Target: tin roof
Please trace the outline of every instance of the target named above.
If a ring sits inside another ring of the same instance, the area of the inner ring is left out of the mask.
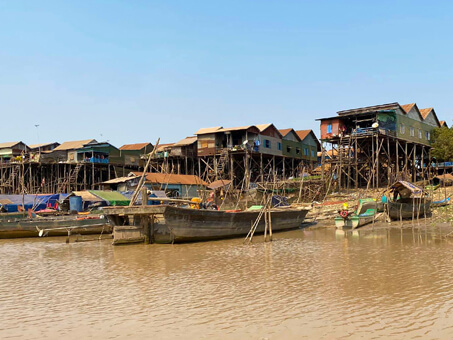
[[[416,104],[414,103],[409,104],[401,105],[401,108],[405,111],[403,112],[408,113]]]
[[[10,142],[0,143],[0,148],[11,148],[17,145],[18,144],[23,143],[20,141],[16,142]]]
[[[235,131],[250,130],[248,129],[256,130],[256,132],[259,132],[259,130],[256,126],[252,125],[248,125],[250,126],[242,126],[236,127],[224,128],[216,132],[226,132]]]
[[[195,185],[199,185],[208,186],[208,184],[198,177],[193,175],[179,175],[175,174],[153,173],[146,173],[146,183],[168,184],[172,184]],[[131,172],[136,176],[142,176],[143,172]]]
[[[195,132],[195,135],[205,134],[209,134],[214,133],[223,128],[221,127],[223,126],[217,126],[219,127],[206,128],[202,128]]]
[[[197,142],[197,136],[189,136],[191,137],[187,137],[181,140],[176,143],[173,144],[173,146],[185,146],[190,145]]]
[[[127,181],[132,180],[138,177],[136,176],[130,176],[126,177],[120,177],[106,181],[105,181],[100,184],[112,184],[123,183]]]
[[[55,144],[61,145],[57,142],[48,142],[50,143],[45,143],[29,145],[29,148],[32,149],[36,149],[42,147],[49,146]]]
[[[108,191],[94,190],[90,190],[89,192],[94,195],[102,199],[103,200],[108,201],[110,204],[124,206],[129,204],[130,200],[128,199],[119,192],[115,191]]]
[[[309,135],[312,130],[300,130],[296,131],[296,133],[302,141]]]
[[[164,151],[166,149],[170,148],[175,144],[173,143],[168,143],[166,144],[159,144],[157,147],[156,151]]]
[[[82,200],[85,201],[99,202],[103,201],[102,199],[94,195],[88,191],[74,191],[64,199],[69,199],[69,196],[73,195],[82,197]]]
[[[279,131],[283,137],[287,135],[291,130],[293,130],[292,128],[289,128],[285,129],[279,129]]]
[[[232,182],[231,180],[227,180],[223,179],[224,180],[218,180],[211,183],[208,187],[210,189],[214,190],[218,188],[224,187],[228,185]]]
[[[142,149],[148,146],[149,145],[153,146],[152,145],[151,143],[137,143],[133,144],[126,144],[120,147],[119,149],[122,150],[132,150],[137,151]]]
[[[395,103],[392,103],[377,105],[365,107],[346,110],[339,111],[336,113],[340,116],[352,114],[355,114],[373,112],[385,110],[393,110],[397,109],[401,107],[398,102],[393,102]]]
[[[98,142],[94,139],[88,139],[90,140],[71,141],[65,142],[60,145],[53,150],[54,151],[64,151],[82,148],[84,145],[92,143],[96,143]]]

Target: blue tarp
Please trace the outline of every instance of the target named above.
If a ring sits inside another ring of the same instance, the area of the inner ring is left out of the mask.
[[[8,212],[17,212],[21,209],[24,201],[24,206],[25,210],[32,209],[35,211],[46,209],[48,202],[53,208],[60,199],[61,194],[41,195],[32,195],[0,195],[0,200],[3,199],[8,200],[12,202],[12,204],[6,204],[2,207]]]

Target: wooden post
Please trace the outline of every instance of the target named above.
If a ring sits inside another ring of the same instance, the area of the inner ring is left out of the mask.
[[[262,184],[264,182],[264,178],[263,163],[263,156],[261,152],[260,153],[260,180]]]
[[[397,140],[395,140],[396,150],[396,180],[399,180],[399,141]]]
[[[412,167],[413,171],[412,181],[415,182],[416,182],[416,144],[414,144],[413,149],[413,163]]]

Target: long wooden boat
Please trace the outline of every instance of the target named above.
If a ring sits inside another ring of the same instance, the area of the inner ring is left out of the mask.
[[[411,199],[403,199],[396,201],[388,201],[388,213],[391,219],[397,220],[402,219],[410,219],[419,217],[423,217],[431,211],[431,199],[427,198],[418,198],[414,199],[410,198]]]
[[[151,243],[177,243],[202,241],[222,239],[242,236],[247,234],[260,213],[260,210],[250,211],[232,212],[212,210],[195,209],[165,205],[157,205],[153,206],[111,207],[104,208],[104,213],[114,228],[113,232],[114,238],[113,244],[144,242],[148,236]],[[292,229],[300,227],[306,215],[310,209],[301,207],[295,208],[285,207],[287,208],[275,208],[271,210],[272,222],[272,231],[279,231]],[[256,232],[260,233],[264,232],[264,218],[259,222]]]
[[[353,213],[349,214],[345,214],[345,217],[339,216],[335,218],[335,225],[337,229],[355,229],[372,222],[375,219],[377,211],[377,204],[374,199],[368,198],[370,199],[360,199],[357,209]]]
[[[0,222],[0,239],[34,237],[38,237],[41,230],[41,235],[50,236],[68,236],[68,230],[74,233],[85,235],[92,234],[111,233],[113,228],[111,227],[106,218],[102,215],[96,214],[92,216],[88,215],[84,216],[72,215],[67,215],[51,217],[36,217],[32,218],[24,217],[20,218],[2,219]]]

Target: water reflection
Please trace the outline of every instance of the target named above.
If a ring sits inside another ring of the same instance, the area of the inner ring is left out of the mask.
[[[340,233],[328,228],[299,230],[276,234],[274,242],[265,244],[259,236],[252,245],[242,245],[242,239],[190,244],[112,247],[108,241],[67,244],[61,239],[0,241],[0,328],[0,338],[144,338],[215,338],[226,339],[249,338],[253,339],[350,338],[450,338],[453,334],[450,320],[453,308],[451,275],[453,267],[452,244],[441,235],[443,231],[388,228]]]

